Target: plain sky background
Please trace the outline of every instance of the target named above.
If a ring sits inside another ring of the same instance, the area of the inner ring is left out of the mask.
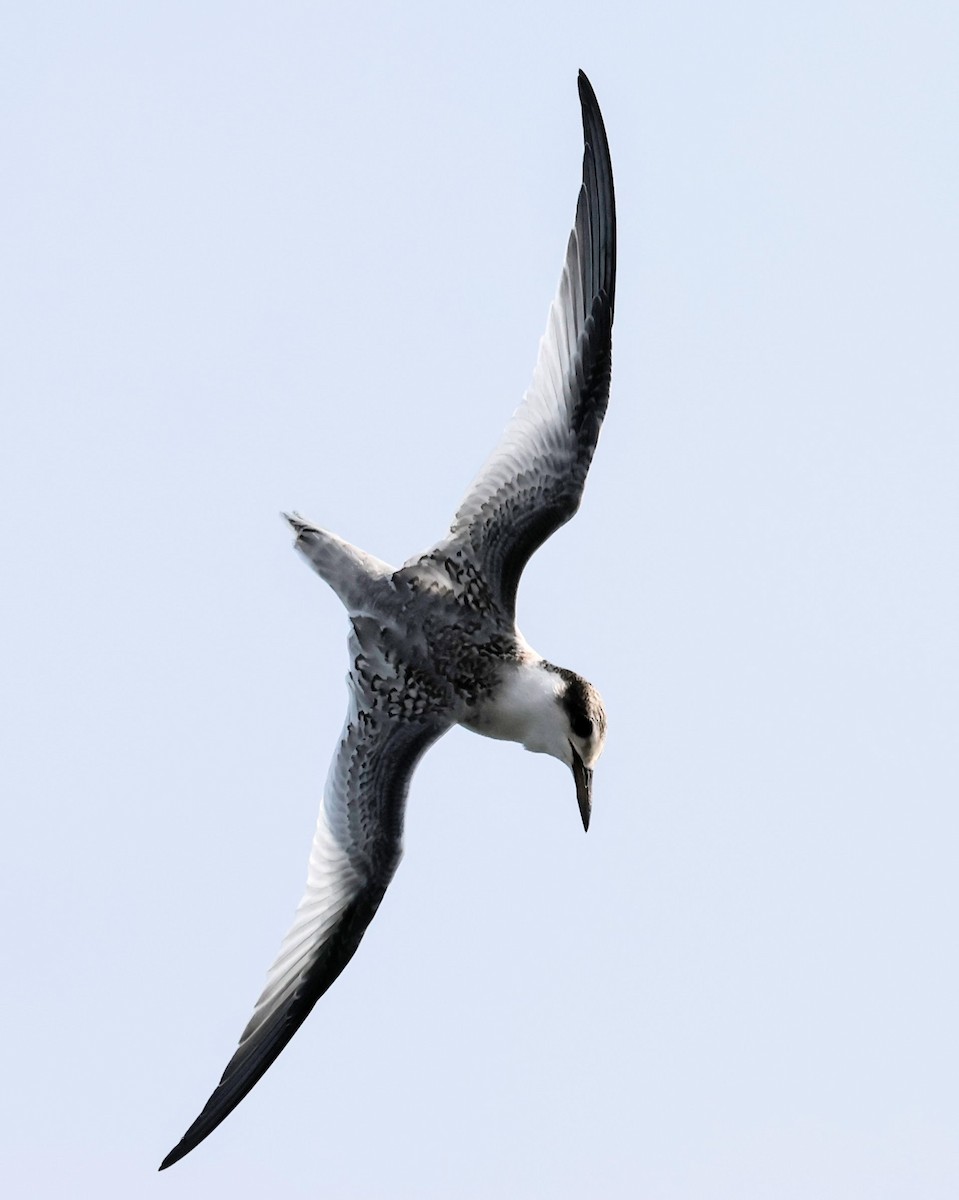
[[[954,2],[672,3],[33,3],[7,4],[0,28],[2,111],[0,425],[3,1030],[0,1060],[3,1194],[18,1197],[329,1197],[336,1200],[948,1198],[959,1196],[959,282],[959,9]],[[528,383],[564,253],[581,172],[577,68],[590,74],[606,118],[617,186],[620,255],[611,406],[580,515],[535,558],[520,593],[520,625],[535,648],[596,681],[609,707],[609,743],[595,780],[594,825],[584,837],[568,772],[559,763],[455,730],[424,759],[410,791],[405,860],[356,958],[257,1089],[205,1144],[163,1176],[155,1168],[204,1103],[234,1047],[300,895],[319,793],[345,710],[345,619],[336,599],[295,557],[277,511],[290,507],[397,564],[436,540]]]

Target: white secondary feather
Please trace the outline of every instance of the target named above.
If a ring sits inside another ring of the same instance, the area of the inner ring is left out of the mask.
[[[343,804],[343,798],[327,791],[321,806],[310,854],[306,890],[296,910],[293,924],[282,943],[277,957],[268,972],[266,985],[255,1006],[254,1014],[240,1038],[241,1046],[285,1003],[311,967],[345,911],[358,895],[366,881],[363,874],[355,868],[349,855],[336,840],[330,828],[327,813],[328,805]]]
[[[559,475],[575,454],[576,440],[569,418],[577,396],[576,363],[584,348],[579,344],[587,316],[583,306],[581,273],[580,238],[575,227],[571,234],[558,292],[550,308],[546,330],[540,341],[538,358],[530,386],[506,427],[499,443],[466,492],[454,519],[453,532],[472,523],[504,490],[511,494],[542,478]],[[577,217],[585,224],[586,216],[584,210]],[[581,198],[580,209],[586,209]]]

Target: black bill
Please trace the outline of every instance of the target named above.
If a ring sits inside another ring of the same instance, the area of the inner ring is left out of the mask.
[[[577,799],[584,829],[588,832],[591,810],[591,792],[592,770],[586,768],[576,749],[571,745],[573,758],[572,767],[575,782]]]

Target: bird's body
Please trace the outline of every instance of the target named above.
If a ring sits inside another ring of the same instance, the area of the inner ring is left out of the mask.
[[[240,1044],[203,1111],[161,1166],[166,1168],[194,1148],[225,1118],[261,1077],[353,955],[400,861],[405,800],[414,766],[431,744],[455,725],[556,757],[572,768],[583,826],[589,827],[591,771],[603,748],[607,723],[601,700],[592,685],[571,671],[554,666],[532,650],[515,626],[515,594],[523,568],[534,550],[577,510],[608,399],[615,272],[615,212],[608,146],[595,96],[583,73],[579,75],[585,139],[583,182],[558,294],[552,306],[531,387],[496,450],[465,496],[446,538],[397,569],[295,515],[287,517],[296,535],[295,547],[341,599],[351,618],[349,700],[345,725],[327,779],[309,863],[306,891]]]

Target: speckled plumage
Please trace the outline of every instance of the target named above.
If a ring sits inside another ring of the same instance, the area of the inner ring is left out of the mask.
[[[328,774],[310,857],[306,891],[235,1054],[202,1112],[160,1166],[168,1167],[194,1148],[232,1111],[265,1072],[354,953],[400,861],[405,798],[416,763],[433,742],[456,723],[488,737],[519,741],[529,750],[552,754],[572,767],[583,826],[589,826],[591,769],[602,750],[607,724],[599,693],[582,677],[546,662],[528,646],[514,624],[516,588],[531,553],[577,511],[608,400],[615,279],[616,242],[613,182],[605,131],[592,87],[580,72],[579,85],[584,131],[583,180],[557,295],[551,307],[531,385],[494,452],[467,492],[447,535],[435,547],[395,568],[295,515],[287,517],[296,535],[296,548],[338,595],[351,615],[348,715]]]

